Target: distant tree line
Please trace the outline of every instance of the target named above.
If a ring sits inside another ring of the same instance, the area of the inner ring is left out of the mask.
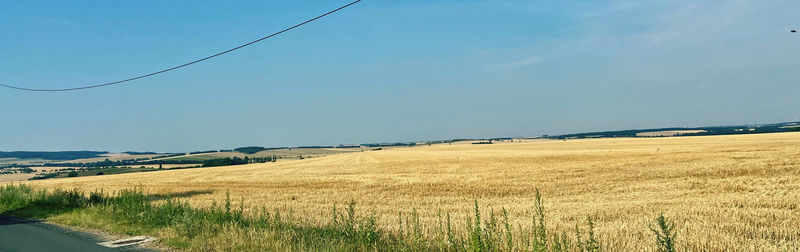
[[[415,146],[416,144],[415,142],[411,142],[409,143],[380,143],[366,144],[362,144],[363,146],[370,147],[386,147],[405,146]]]
[[[10,168],[21,167],[25,167],[25,165],[23,165],[15,163],[8,163],[6,164],[0,164],[0,169]]]
[[[242,147],[234,149],[234,151],[247,154],[254,154],[261,151],[266,150],[266,148],[262,147],[252,146],[248,146],[250,147]]]
[[[686,128],[677,127],[669,128],[645,129],[624,130],[581,133],[552,136],[547,138],[561,139],[584,138],[609,137],[643,137],[636,134],[638,133],[665,131],[701,130],[702,132],[680,134],[679,136],[696,136],[719,135],[750,134],[787,132],[800,130],[800,128],[794,127],[796,123],[775,123],[777,124],[753,125],[721,126],[708,127]]]
[[[249,158],[249,163],[258,163],[275,162],[277,161],[277,157],[276,155],[273,155],[269,156],[255,157]],[[245,160],[248,160],[248,157],[245,157]]]
[[[150,165],[173,164],[195,164],[202,163],[204,167],[206,164],[223,163],[227,163],[224,165],[229,165],[253,163],[273,162],[278,158],[274,154],[273,156],[253,157],[249,157],[241,158],[237,157],[231,158],[220,158],[201,161],[202,160],[157,160],[141,161],[132,159],[113,161],[107,159],[103,161],[82,163],[47,163],[41,166],[56,167],[70,167],[93,168],[112,167],[131,166]],[[233,160],[235,159],[241,159],[241,161]],[[225,159],[231,159],[229,161]]]
[[[230,158],[225,158],[211,159],[203,161],[202,166],[205,167],[223,166],[236,165],[255,163],[259,163],[274,162],[277,160],[277,156],[272,155],[274,156],[254,157],[251,158],[246,156],[243,158],[236,157]]]
[[[452,143],[457,142],[475,140],[473,139],[452,139],[448,140],[442,140],[426,141],[425,144],[433,144],[448,143]]]
[[[7,174],[26,173],[33,173],[36,171],[32,169],[27,167],[22,167],[24,168],[14,169],[0,169],[0,174]]]
[[[163,164],[196,164],[200,162],[197,160],[154,160],[144,161],[133,159],[122,160],[116,161],[112,161],[108,159],[103,161],[83,163],[47,163],[42,166],[57,167],[77,167],[90,168],[101,167],[124,166],[148,165]]]
[[[9,158],[30,159],[37,158],[41,159],[54,160],[67,160],[89,158],[94,158],[99,157],[103,154],[107,154],[110,152],[100,151],[57,151],[53,152],[43,151],[12,151],[10,152],[0,151],[0,158]]]
[[[335,147],[336,148],[359,148],[362,146],[360,145],[343,145],[341,144]]]
[[[490,141],[486,141],[474,142],[471,144],[493,144],[492,140],[488,140]]]
[[[126,151],[128,152],[123,152],[123,153],[131,155],[154,155],[159,153],[153,152],[142,152],[130,151]]]
[[[787,128],[775,126],[759,126],[757,127],[716,127],[710,130],[706,130],[706,132],[701,132],[681,134],[681,136],[691,136],[714,135],[721,135],[744,134],[774,133],[796,131],[798,128]]]
[[[35,180],[48,179],[57,177],[60,174],[58,173],[45,173],[47,174],[38,175],[31,178],[28,179],[30,180]]]
[[[209,150],[207,151],[201,151],[191,152],[188,154],[196,154],[211,153],[215,153],[219,151],[215,150]]]

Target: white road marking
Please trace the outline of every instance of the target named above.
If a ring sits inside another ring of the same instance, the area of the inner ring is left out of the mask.
[[[113,241],[109,241],[98,243],[99,245],[111,248],[115,248],[133,245],[149,242],[156,240],[155,238],[146,236],[136,236],[134,237],[126,238]]]

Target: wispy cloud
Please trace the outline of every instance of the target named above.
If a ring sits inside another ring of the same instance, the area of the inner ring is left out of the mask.
[[[542,61],[542,57],[538,56],[532,56],[523,59],[514,61],[495,64],[490,66],[489,69],[497,71],[498,70],[503,70],[519,68],[539,63]]]

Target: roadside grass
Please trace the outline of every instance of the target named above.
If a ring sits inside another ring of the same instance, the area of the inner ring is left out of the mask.
[[[374,215],[359,215],[356,210],[356,203],[352,201],[344,207],[333,206],[330,221],[315,222],[294,218],[291,213],[282,213],[279,209],[271,210],[264,207],[255,213],[244,213],[244,200],[234,208],[229,193],[224,203],[205,208],[197,208],[170,196],[145,194],[142,189],[129,189],[110,194],[99,192],[84,193],[77,190],[45,190],[22,184],[0,187],[0,213],[19,217],[43,219],[72,226],[105,230],[112,233],[132,235],[149,235],[158,237],[163,245],[174,249],[196,251],[303,251],[307,250],[340,251],[587,251],[599,251],[602,242],[595,237],[593,220],[587,217],[585,223],[575,223],[574,233],[555,233],[548,230],[541,196],[537,191],[533,203],[533,212],[528,227],[514,227],[505,208],[498,212],[481,210],[476,199],[472,215],[461,221],[451,219],[449,213],[437,213],[438,222],[431,232],[424,232],[416,210],[406,215],[399,213],[397,231],[380,228]],[[670,251],[674,242],[673,225],[661,215],[657,221],[660,230],[653,229],[662,251]]]

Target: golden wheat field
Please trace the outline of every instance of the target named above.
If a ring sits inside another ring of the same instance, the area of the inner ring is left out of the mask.
[[[526,226],[536,188],[541,189],[549,229],[569,231],[589,215],[595,220],[597,233],[604,249],[648,252],[655,249],[655,239],[647,226],[660,212],[676,221],[678,233],[677,245],[682,250],[700,251],[743,250],[795,250],[800,248],[800,133],[771,134],[659,138],[627,138],[557,141],[543,140],[477,145],[461,143],[339,154],[319,158],[250,165],[46,180],[29,183],[51,188],[80,188],[87,191],[102,189],[107,192],[141,186],[149,193],[199,192],[182,199],[199,206],[208,206],[213,201],[223,201],[228,190],[236,206],[243,197],[245,209],[270,208],[292,209],[294,215],[323,221],[328,219],[332,206],[354,200],[362,213],[374,211],[383,226],[393,230],[399,212],[409,213],[414,208],[423,216],[422,222],[433,226],[438,210],[451,213],[456,220],[463,220],[472,210],[473,200],[477,199],[483,210],[507,208],[518,224]]]

